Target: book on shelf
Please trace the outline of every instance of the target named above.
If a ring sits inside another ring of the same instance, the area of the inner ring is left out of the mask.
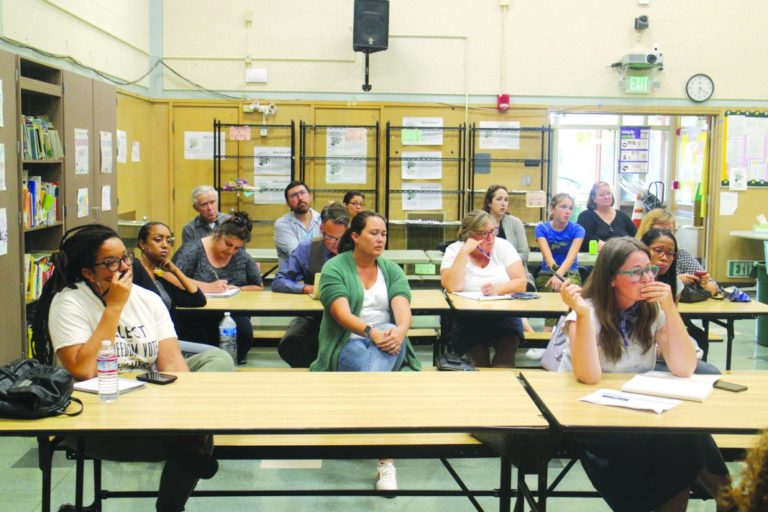
[[[50,253],[44,252],[25,253],[25,280],[26,300],[30,302],[38,299],[46,282],[51,276],[54,270],[52,262],[50,260]]]
[[[49,225],[54,224],[57,220],[57,216],[59,196],[59,186],[57,182],[44,182],[40,176],[29,176],[29,171],[24,170],[22,177],[22,202],[23,224],[25,228],[30,228],[45,225]]]
[[[622,391],[632,393],[693,401],[702,402],[712,393],[714,383],[722,376],[718,375],[703,375],[695,374],[687,378],[674,376],[669,372],[650,371],[645,373],[636,375],[622,386]]]
[[[30,160],[36,160],[59,159],[63,158],[63,150],[58,132],[50,121],[46,116],[26,116],[22,115],[22,149],[23,159]]]

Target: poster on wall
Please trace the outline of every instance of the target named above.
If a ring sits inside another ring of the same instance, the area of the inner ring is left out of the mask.
[[[6,255],[8,251],[8,235],[7,212],[7,208],[0,208],[0,255]]]
[[[88,188],[79,188],[77,194],[77,217],[82,218],[88,216],[89,212],[89,205]]]
[[[140,162],[140,142],[138,141],[134,141],[131,145],[131,162]]]
[[[3,114],[4,106],[3,83],[2,79],[1,81],[0,79],[0,127],[4,127],[4,119]]]
[[[485,121],[480,121],[479,126],[479,148],[484,150],[493,149],[497,149],[520,150],[520,123],[516,121],[501,122]]]
[[[443,118],[435,117],[405,117],[403,120],[403,128],[401,134],[401,145],[443,145]]]
[[[326,129],[326,182],[337,184],[365,184],[367,180],[367,160],[367,129],[359,127],[344,128],[339,126]]]
[[[404,183],[402,195],[402,210],[442,210],[442,185],[438,183]]]
[[[292,164],[291,157],[291,147],[263,146],[254,146],[254,175],[271,175],[290,176]]]
[[[186,131],[184,134],[184,158],[187,160],[212,160],[214,152],[214,135],[212,131],[208,132]],[[220,132],[220,146],[224,153],[225,143],[225,132]]]
[[[111,185],[103,185],[101,192],[101,211],[111,211]]]
[[[88,130],[86,129],[75,128],[74,131],[75,159],[75,174],[89,174],[89,149]]]
[[[0,191],[6,191],[6,180],[5,159],[5,149],[4,144],[0,143]]]
[[[100,147],[101,163],[100,167],[101,173],[112,173],[113,161],[112,157],[113,147],[113,140],[111,132],[100,131]]]
[[[620,129],[620,143],[618,167],[620,174],[647,174],[649,167],[649,145],[650,127],[646,126],[622,126]]]
[[[285,204],[285,199],[284,194],[285,188],[290,182],[290,176],[274,176],[254,175],[254,204]]]
[[[763,187],[768,186],[768,135],[768,113],[762,112],[725,112],[726,134],[724,146],[725,156],[725,165],[722,170],[721,185],[726,186],[731,190],[744,190],[748,187]]]
[[[411,151],[402,151],[402,179],[442,179],[442,153],[439,151],[425,151],[421,152]]]
[[[127,132],[121,130],[117,130],[116,134],[117,144],[117,163],[127,163]]]

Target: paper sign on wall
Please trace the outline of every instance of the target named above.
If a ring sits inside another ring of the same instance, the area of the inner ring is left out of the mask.
[[[285,188],[290,183],[290,176],[268,176],[258,175],[254,177],[254,185],[256,189],[254,193],[254,204],[285,204],[284,192]]]
[[[291,159],[291,147],[264,146],[254,146],[254,175],[274,175],[289,176],[291,173],[292,160]]]
[[[127,132],[121,130],[117,130],[116,134],[117,142],[117,163],[127,163]]]
[[[404,145],[443,145],[443,119],[438,117],[407,117],[402,119],[404,128],[401,133],[401,143]]]
[[[526,207],[531,208],[539,208],[546,207],[547,203],[546,192],[542,191],[526,191],[525,197],[526,203]]]
[[[75,157],[75,174],[88,174],[89,170],[89,150],[88,129],[83,129],[75,128],[74,131]]]
[[[402,151],[402,179],[442,179],[442,153],[439,151],[426,151],[422,152]]]
[[[208,132],[188,131],[184,133],[184,158],[187,160],[212,160],[214,151],[214,136],[213,132]],[[221,152],[225,153],[225,132],[220,132],[220,144]]]
[[[442,210],[442,185],[438,183],[404,183],[402,197],[402,210]]]
[[[112,173],[113,161],[112,157],[113,147],[113,141],[111,132],[100,131],[100,147],[101,163],[100,167],[101,173]]]
[[[88,188],[79,188],[77,195],[77,214],[78,218],[82,218],[88,216],[89,212],[89,205]]]
[[[7,212],[7,208],[0,208],[0,255],[6,255],[8,251],[8,235]]]
[[[0,191],[6,191],[6,180],[5,159],[5,149],[4,144],[0,143]]]
[[[101,211],[111,211],[111,185],[103,185],[101,192]]]
[[[520,140],[519,133],[520,123],[516,121],[503,122],[481,121],[479,124],[479,148],[484,150],[491,149],[503,149],[518,150],[520,146]],[[506,128],[510,130],[503,130]]]
[[[140,142],[138,141],[133,141],[131,147],[131,161],[134,162],[140,162]]]

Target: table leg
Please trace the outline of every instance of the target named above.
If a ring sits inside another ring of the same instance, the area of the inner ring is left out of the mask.
[[[510,512],[511,490],[511,471],[512,465],[510,460],[506,456],[502,455],[500,458],[500,476],[499,499],[499,512]],[[520,502],[521,497],[518,491],[516,507]]]
[[[39,467],[42,473],[42,512],[50,512],[51,500],[52,459],[55,442],[50,440],[48,436],[37,436],[38,446],[38,461]]]
[[[726,334],[727,338],[726,355],[726,371],[730,370],[731,368],[732,347],[735,334],[734,331],[734,319],[728,318],[726,324]]]
[[[80,437],[77,441],[76,460],[76,485],[75,508],[76,512],[83,512],[84,477],[84,455],[85,443],[84,438]]]

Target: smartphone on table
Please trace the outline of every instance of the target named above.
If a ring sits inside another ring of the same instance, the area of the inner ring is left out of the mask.
[[[714,384],[714,388],[732,392],[741,392],[747,390],[749,387],[742,385],[721,380],[717,380]]]
[[[141,381],[150,383],[163,385],[168,384],[177,380],[177,376],[158,372],[146,372],[148,373],[141,374],[136,377],[136,379]]]

